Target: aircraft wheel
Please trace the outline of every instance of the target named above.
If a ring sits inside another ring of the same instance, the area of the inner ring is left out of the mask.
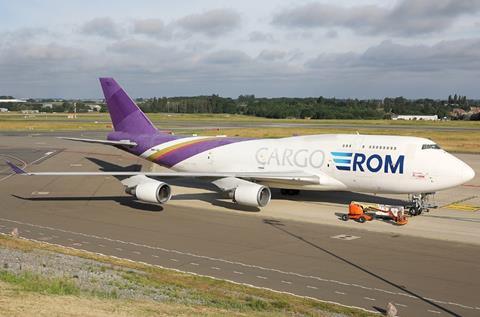
[[[409,209],[409,215],[411,216],[415,216],[419,215],[419,213],[417,209],[418,208],[413,207]]]
[[[348,221],[349,218],[347,214],[343,214],[341,217],[342,220],[344,221]]]

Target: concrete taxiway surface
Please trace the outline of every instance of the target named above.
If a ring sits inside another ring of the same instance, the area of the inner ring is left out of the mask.
[[[10,176],[7,167],[0,162],[0,231],[6,233],[15,227],[25,237],[131,259],[196,273],[377,311],[385,308],[388,301],[396,304],[401,316],[478,316],[480,312],[480,245],[479,178],[480,170],[479,155],[458,155],[477,170],[477,178],[464,186],[437,194],[437,201],[442,208],[412,219],[406,227],[397,227],[387,222],[376,221],[365,224],[339,221],[337,213],[346,212],[346,205],[350,200],[393,201],[404,196],[380,197],[349,193],[306,193],[294,198],[276,195],[269,207],[258,211],[239,208],[212,192],[208,186],[200,189],[186,188],[187,183],[201,185],[199,181],[173,181],[176,198],[164,207],[141,203],[124,194],[121,184],[113,177],[32,177]],[[0,161],[4,157],[32,171],[94,171],[100,168],[111,169],[106,162],[121,166],[143,163],[143,169],[151,169],[150,164],[110,147],[82,144],[37,135],[32,137],[22,136],[0,137]]]

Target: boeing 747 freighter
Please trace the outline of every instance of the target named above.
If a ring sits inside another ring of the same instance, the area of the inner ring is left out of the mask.
[[[260,139],[198,136],[178,136],[160,132],[113,78],[99,78],[114,128],[105,140],[66,138],[70,140],[111,145],[170,169],[172,172],[56,172],[30,173],[10,164],[17,174],[30,175],[55,175],[59,176],[78,175],[110,175],[121,177],[127,193],[142,201],[157,203],[167,203],[172,195],[171,187],[164,181],[170,177],[197,177],[210,181],[222,191],[227,192],[235,203],[246,206],[265,207],[271,199],[271,188],[281,188],[283,193],[295,194],[299,190],[332,191],[351,191],[375,193],[412,194],[416,207],[413,212],[420,212],[425,208],[426,198],[431,193],[460,185],[472,179],[475,174],[472,168],[428,139],[413,137],[351,134],[333,134],[298,136],[276,139]]]

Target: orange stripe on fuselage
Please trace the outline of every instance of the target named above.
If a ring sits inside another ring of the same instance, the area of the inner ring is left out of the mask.
[[[193,144],[196,144],[205,141],[213,139],[211,138],[201,138],[203,139],[199,139],[186,142],[177,144],[171,146],[158,151],[154,153],[147,157],[148,160],[152,161],[156,161],[166,155],[178,149],[180,149],[189,146]]]

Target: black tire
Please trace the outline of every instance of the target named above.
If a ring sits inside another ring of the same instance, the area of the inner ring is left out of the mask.
[[[360,216],[358,219],[358,222],[361,223],[365,223],[366,222],[366,218],[364,216]]]
[[[409,215],[412,216],[417,216],[419,213],[417,209],[418,208],[412,207],[411,207],[408,212],[409,212]]]
[[[289,194],[289,190],[287,189],[282,189],[284,188],[280,189],[281,196],[282,195],[288,195]]]
[[[348,221],[349,219],[348,215],[347,214],[343,214],[341,217],[342,220],[344,221]]]

